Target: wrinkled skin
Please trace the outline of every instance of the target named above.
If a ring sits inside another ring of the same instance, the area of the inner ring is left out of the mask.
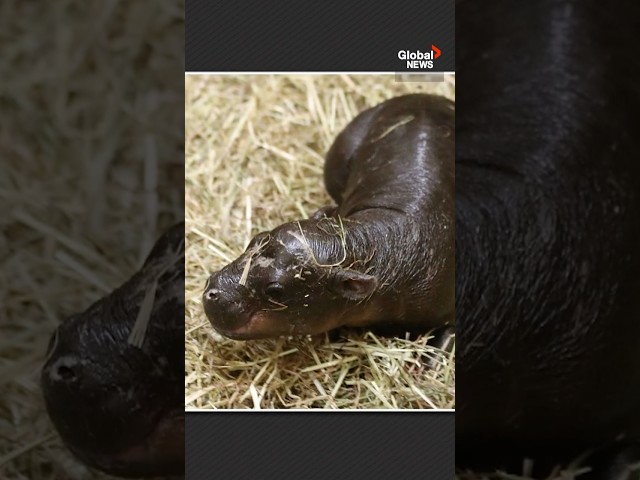
[[[506,0],[456,2],[457,59],[456,232],[456,291],[457,359],[456,460],[461,467],[481,463],[493,468],[510,459],[521,469],[523,456],[563,462],[624,435],[632,444],[640,438],[640,127],[640,64],[638,60],[640,4],[618,0],[605,3],[589,0],[517,2]]]
[[[409,95],[389,100],[358,115],[335,140],[326,157],[325,184],[338,207],[326,206],[308,219],[285,224],[254,237],[243,256],[209,278],[203,297],[204,309],[214,328],[230,338],[249,339],[325,332],[342,326],[355,327],[376,326],[391,334],[420,333],[453,324],[454,290],[454,103],[442,97],[425,95]]]
[[[183,391],[184,349],[184,223],[173,227],[159,239],[140,270],[128,281],[108,296],[91,305],[87,310],[64,321],[53,334],[41,376],[41,382],[48,413],[64,442],[73,453],[87,464],[111,474],[126,477],[149,477],[184,474],[184,395]],[[146,292],[156,278],[158,282],[151,316],[141,347],[128,341]]]

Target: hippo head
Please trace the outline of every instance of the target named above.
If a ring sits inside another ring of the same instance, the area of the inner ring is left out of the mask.
[[[344,325],[355,326],[366,323],[368,298],[374,295],[378,286],[378,279],[368,272],[368,260],[356,261],[343,226],[337,219],[323,218],[286,223],[271,231],[258,234],[250,243],[242,256],[209,278],[203,296],[204,310],[214,328],[225,336],[235,339],[252,339],[291,335],[318,334]]]

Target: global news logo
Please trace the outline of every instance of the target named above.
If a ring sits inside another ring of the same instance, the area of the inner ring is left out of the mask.
[[[411,69],[432,69],[434,65],[434,60],[441,56],[441,50],[432,44],[430,51],[420,51],[400,50],[398,53],[398,59],[406,61],[406,68]]]

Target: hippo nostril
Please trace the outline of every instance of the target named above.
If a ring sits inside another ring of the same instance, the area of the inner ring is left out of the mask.
[[[205,296],[206,300],[210,301],[214,301],[218,299],[219,290],[213,288],[211,289],[209,289],[205,294]]]
[[[81,369],[82,362],[78,358],[73,355],[67,355],[62,357],[58,357],[54,359],[49,359],[49,365],[44,369],[47,373],[47,379],[54,382],[74,382],[78,380]]]
[[[74,370],[67,366],[62,365],[58,367],[57,372],[58,376],[64,380],[69,381],[75,379],[75,374]]]

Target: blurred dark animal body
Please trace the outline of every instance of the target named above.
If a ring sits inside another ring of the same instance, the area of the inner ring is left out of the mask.
[[[640,220],[640,64],[640,3],[620,0],[604,3],[593,0],[542,0],[531,2],[461,0],[456,3],[457,58],[456,235],[457,412],[457,459],[460,466],[494,460],[491,453],[566,458],[623,437],[632,443],[640,439]]]

